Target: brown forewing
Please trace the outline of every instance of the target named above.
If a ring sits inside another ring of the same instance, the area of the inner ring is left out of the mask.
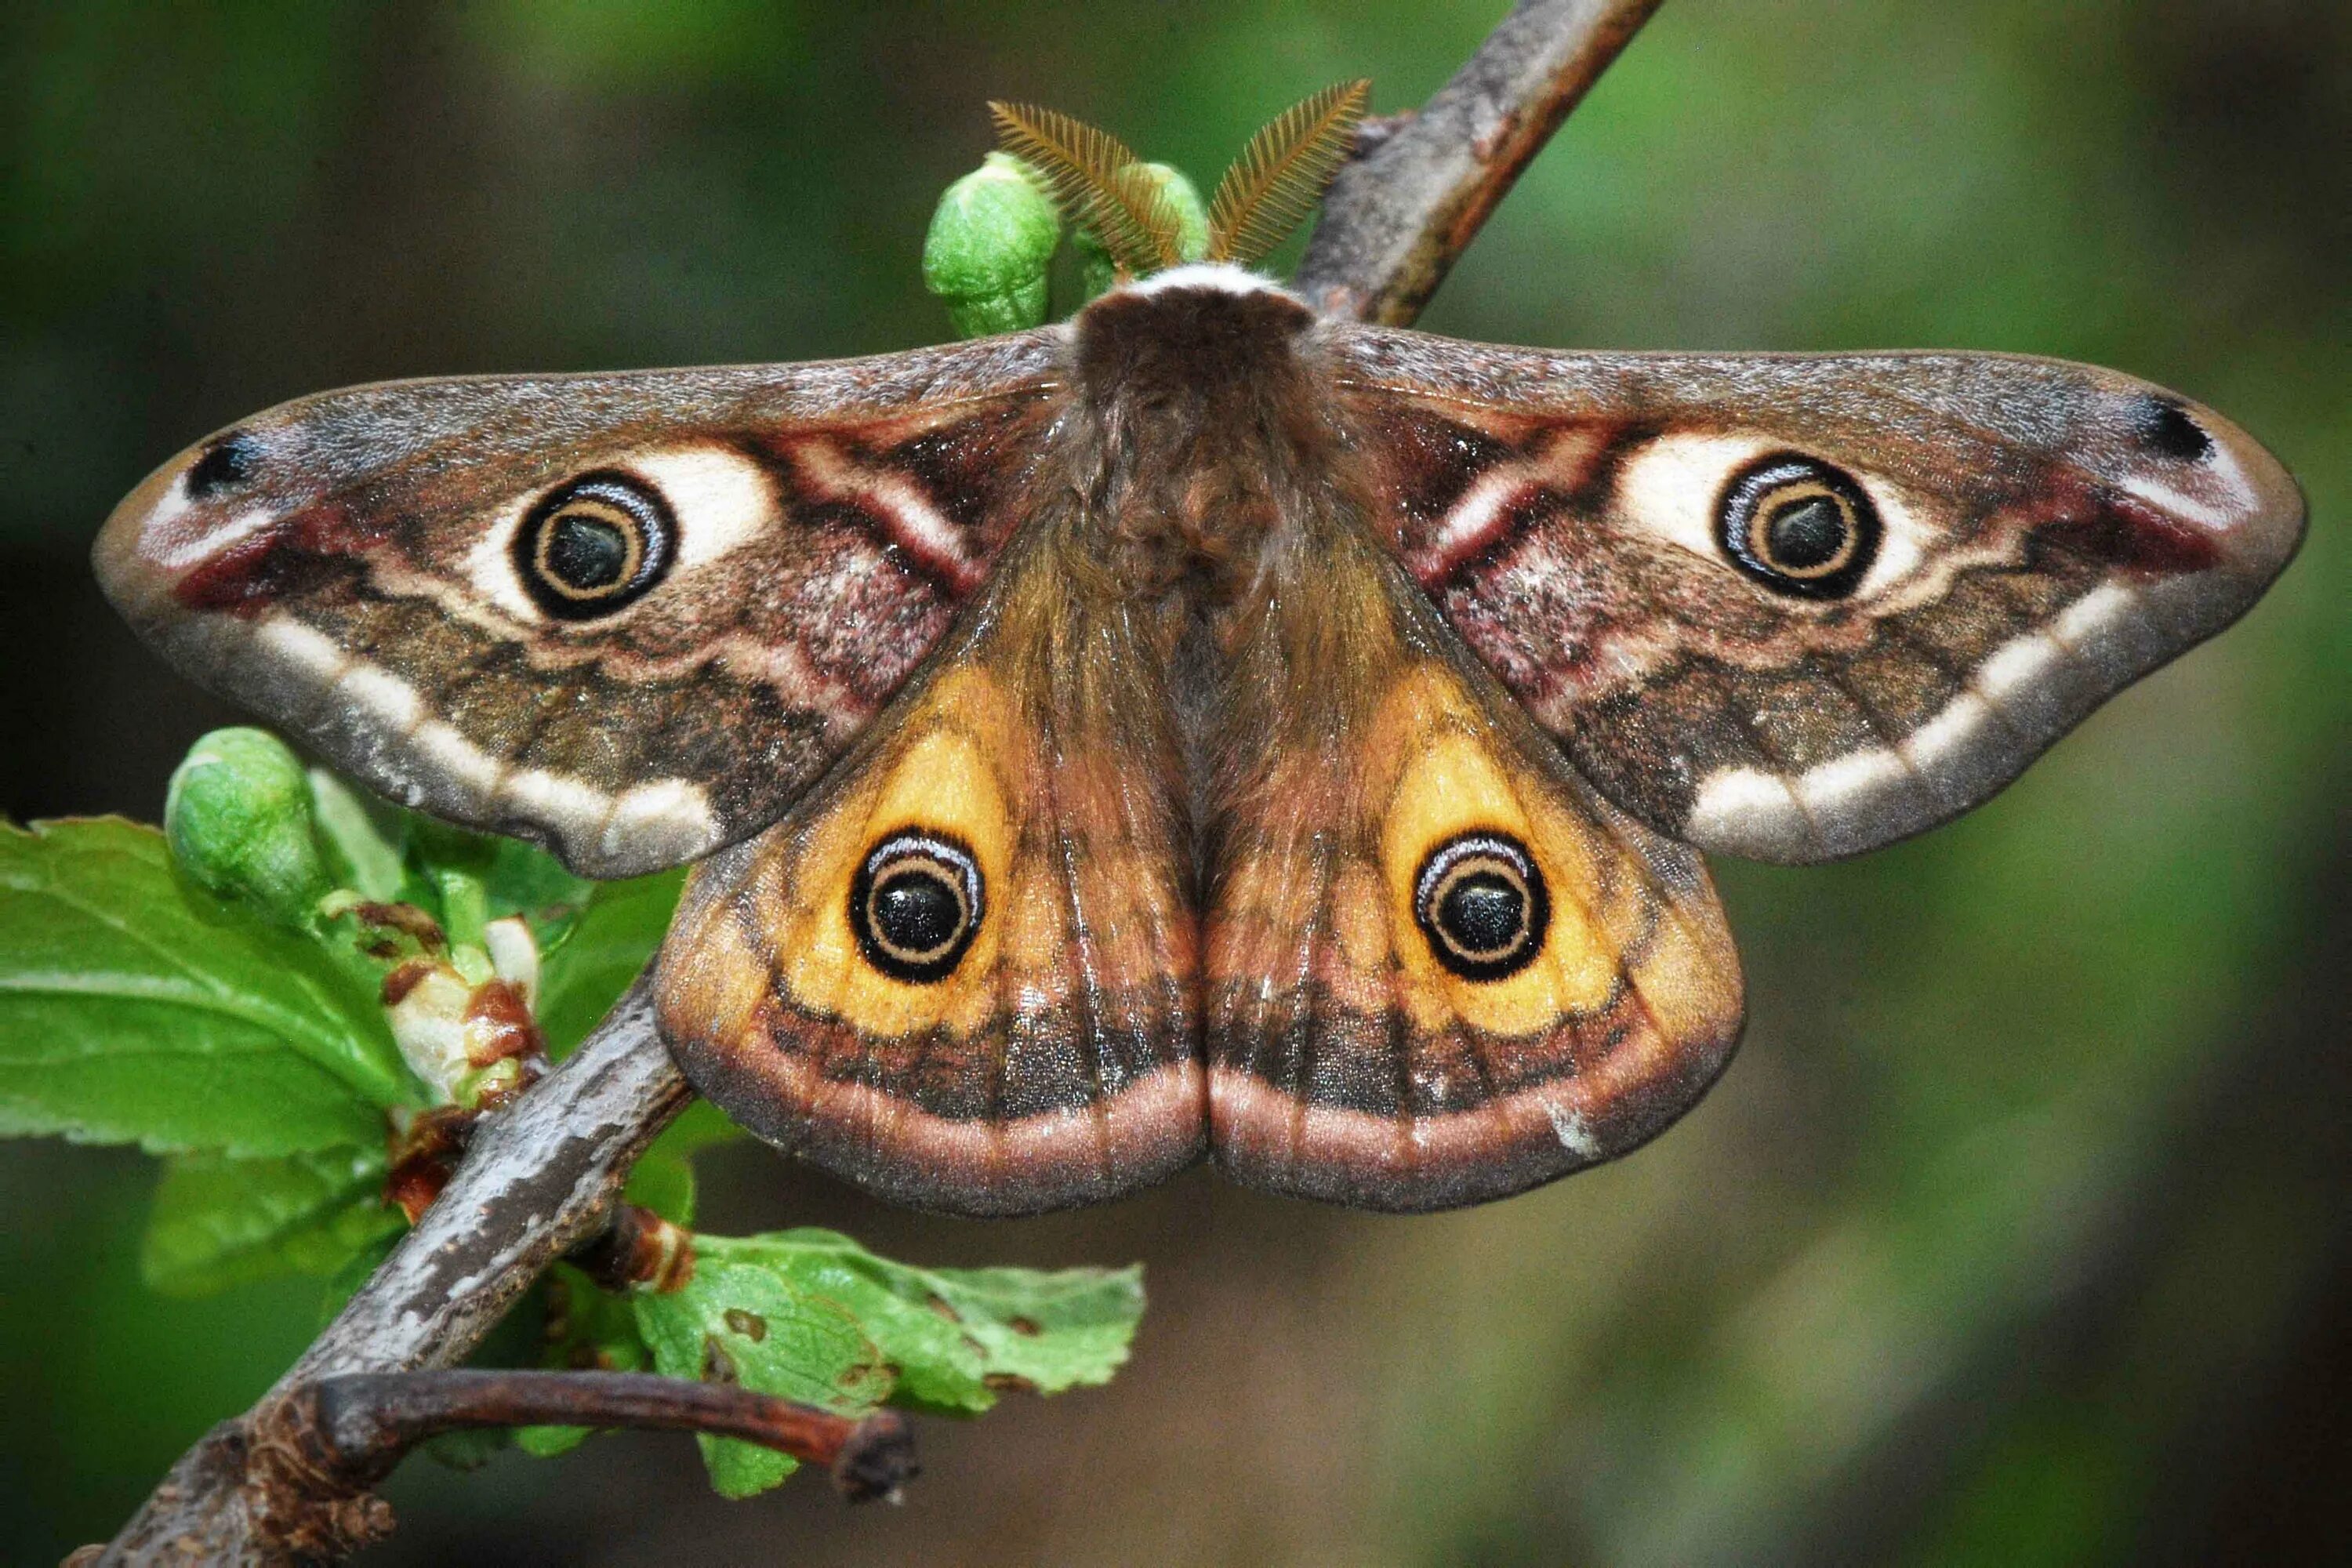
[[[315,745],[331,762],[394,798],[462,823],[544,841],[578,870],[616,877],[688,859],[740,837],[777,816],[858,731],[945,631],[1012,531],[1053,406],[1051,333],[837,364],[390,384],[322,395],[268,411],[167,463],[116,510],[95,550],[101,583],[132,624],[192,675]],[[614,469],[665,489],[678,526],[677,564],[641,599],[606,619],[563,621],[539,613],[515,583],[507,543],[532,500],[576,476]]]
[[[1708,356],[1549,353],[1334,324],[1323,330],[1377,499],[1378,530],[1463,639],[1620,806],[1701,847],[1793,861],[1843,857],[1927,827],[1985,798],[2120,686],[2228,625],[2286,563],[2303,531],[2300,492],[2270,454],[2213,411],[2111,371],[1997,355]],[[1874,500],[1886,531],[1880,572],[1836,603],[1776,595],[1733,569],[1709,531],[1732,473],[1747,459],[1781,451],[1829,461],[1857,478]]]

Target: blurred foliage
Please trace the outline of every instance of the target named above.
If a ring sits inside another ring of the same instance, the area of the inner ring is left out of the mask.
[[[2352,18],[2336,0],[1669,1],[1489,225],[1423,324],[1496,342],[1653,347],[1970,346],[2082,357],[2179,386],[2255,430],[2299,472],[2315,513],[2305,555],[2241,628],[2117,700],[1995,804],[1924,839],[1838,868],[1720,868],[1754,990],[1744,1055],[1701,1110],[1636,1158],[1507,1205],[1411,1223],[1258,1200],[1200,1176],[1109,1211],[990,1228],[890,1214],[745,1151],[705,1163],[705,1216],[733,1229],[823,1221],[891,1252],[983,1261],[1145,1258],[1157,1300],[1132,1366],[1106,1392],[925,1434],[927,1478],[890,1516],[709,1500],[685,1445],[615,1438],[554,1467],[395,1478],[405,1529],[381,1560],[750,1561],[1103,1562],[2054,1563],[2314,1559],[2352,1532],[2349,1027],[2352,599]],[[1501,0],[1194,0],[1149,6],[741,0],[140,5],[37,0],[0,15],[0,623],[8,637],[0,809],[157,811],[171,763],[220,713],[171,683],[98,605],[79,554],[110,503],[173,450],[258,406],[318,387],[395,374],[819,357],[948,337],[918,266],[932,202],[986,147],[985,98],[1038,100],[1113,127],[1146,156],[1213,171],[1265,117],[1325,81],[1370,75],[1377,113],[1419,102],[1492,25]],[[149,1169],[131,1155],[24,1143],[0,1152],[9,1426],[0,1475],[10,1557],[37,1561],[110,1529],[185,1441],[264,1385],[310,1334],[315,1289],[267,1285],[166,1307],[135,1283]]]

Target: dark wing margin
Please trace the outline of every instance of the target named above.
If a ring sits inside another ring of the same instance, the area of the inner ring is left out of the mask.
[[[1995,355],[1706,356],[1558,353],[1468,345],[1410,331],[1325,325],[1348,415],[1373,476],[1381,532],[1456,632],[1618,805],[1701,847],[1789,863],[1840,858],[1925,830],[1986,799],[2118,689],[2231,624],[2284,567],[2303,536],[2303,496],[2276,458],[2216,412],[2120,374],[2058,362]],[[1742,478],[1790,458],[1852,476],[1874,521],[1874,553],[1839,595],[1780,592],[1728,558],[1720,524]]]
[[[458,823],[537,840],[585,875],[628,876],[686,861],[742,838],[782,814],[910,673],[986,575],[1020,517],[1033,464],[1055,414],[1060,334],[1050,331],[966,345],[806,365],[378,384],[296,400],[205,440],[161,468],[115,510],[93,550],[104,591],[141,634],[192,679],[256,711],[385,795]],[[605,520],[652,530],[625,563],[643,584],[607,614],[532,587],[548,517],[584,483]]]

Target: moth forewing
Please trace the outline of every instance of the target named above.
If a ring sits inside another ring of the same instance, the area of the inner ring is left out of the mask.
[[[1635,816],[1706,847],[1788,862],[1840,858],[1925,829],[1985,799],[2116,689],[2231,624],[2286,565],[2304,531],[2301,491],[2275,458],[2215,411],[2117,373],[2057,362],[1994,355],[1712,356],[1566,354],[1455,343],[1411,331],[1328,328],[1387,509],[1385,534],[1443,615],[1593,781]]]
[[[683,862],[745,837],[779,815],[874,715],[978,585],[1014,525],[1059,333],[1052,331],[829,364],[382,384],[304,398],[257,415],[167,462],[115,510],[92,551],[100,584],[134,627],[196,680],[258,711],[383,794],[468,826],[534,838],[590,876],[627,876]]]

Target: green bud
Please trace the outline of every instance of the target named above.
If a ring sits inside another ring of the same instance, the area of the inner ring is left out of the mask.
[[[1208,247],[1208,218],[1206,207],[1198,190],[1186,175],[1170,164],[1145,162],[1140,167],[1160,188],[1178,221],[1178,247],[1181,262],[1188,263],[1200,261],[1206,256]]]
[[[1072,248],[1078,261],[1082,291],[1087,299],[1091,300],[1109,290],[1117,281],[1117,268],[1109,253],[1091,227],[1078,226],[1072,235]]]
[[[944,301],[959,333],[971,337],[1038,326],[1047,315],[1047,268],[1061,237],[1061,221],[1052,196],[1020,161],[1003,153],[990,153],[980,168],[951,184],[940,200],[925,244],[922,264],[926,288]]]
[[[312,797],[305,770],[288,747],[273,734],[249,727],[214,731],[195,742],[171,779],[165,806],[164,827],[173,857],[193,880],[220,898],[247,900],[273,920],[290,927],[307,927],[331,883],[314,836]]]
[[[1138,165],[1163,193],[1177,221],[1180,262],[1195,262],[1205,257],[1208,246],[1207,212],[1196,187],[1180,170],[1165,163],[1147,163]],[[1079,262],[1082,289],[1089,300],[1107,291],[1117,282],[1117,267],[1093,229],[1080,225],[1072,235],[1072,246]]]

